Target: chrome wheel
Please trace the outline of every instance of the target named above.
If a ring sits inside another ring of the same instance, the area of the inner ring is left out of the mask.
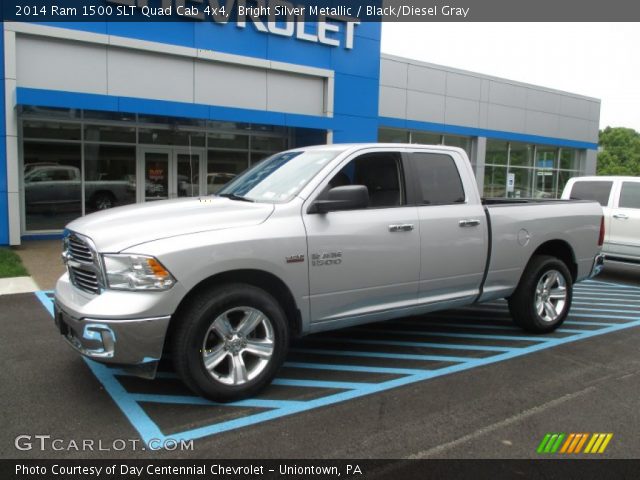
[[[566,279],[558,270],[549,270],[542,275],[536,287],[535,298],[535,308],[538,315],[542,321],[549,323],[556,321],[564,311],[568,296]]]
[[[242,306],[233,308],[224,312],[213,321],[205,335],[202,348],[202,360],[205,368],[215,380],[226,385],[241,385],[256,378],[268,365],[274,352],[274,331],[272,323],[264,313],[254,308]]]

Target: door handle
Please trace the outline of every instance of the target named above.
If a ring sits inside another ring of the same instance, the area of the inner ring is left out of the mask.
[[[623,213],[613,214],[613,218],[618,219],[628,219],[628,216],[625,214]]]
[[[404,232],[411,231],[415,228],[413,224],[393,224],[388,227],[390,232]]]
[[[459,221],[459,226],[464,228],[465,227],[474,227],[480,225],[480,220],[476,219],[465,219]]]

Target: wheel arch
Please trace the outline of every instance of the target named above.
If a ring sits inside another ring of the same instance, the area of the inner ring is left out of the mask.
[[[202,292],[220,285],[231,283],[241,283],[251,285],[264,290],[274,297],[282,307],[285,313],[290,330],[290,335],[294,338],[300,335],[302,330],[302,320],[301,313],[289,288],[281,278],[267,271],[256,269],[237,269],[218,273],[203,280],[194,286],[181,301],[171,319],[165,340],[165,351],[170,345],[170,340],[177,323],[174,319],[178,317],[181,310],[188,304],[191,299]]]
[[[554,239],[545,242],[538,246],[531,256],[529,260],[537,255],[548,255],[559,259],[566,265],[572,277],[572,281],[575,282],[578,274],[578,268],[574,251],[570,244],[564,240]]]

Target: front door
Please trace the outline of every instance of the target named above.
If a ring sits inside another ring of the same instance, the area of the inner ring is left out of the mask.
[[[205,175],[203,170],[206,166],[202,160],[203,156],[202,151],[170,147],[141,147],[139,157],[138,172],[138,201],[142,202],[160,200],[172,198],[198,196],[207,189],[204,183]]]
[[[311,314],[313,322],[326,322],[341,319],[371,319],[389,310],[412,306],[416,303],[420,262],[420,241],[417,220],[417,207],[407,204],[404,173],[400,154],[391,152],[364,153],[353,159],[328,181],[326,189],[348,185],[365,185],[369,192],[369,207],[361,210],[335,211],[323,214],[303,213],[303,219],[307,233],[308,248]]]

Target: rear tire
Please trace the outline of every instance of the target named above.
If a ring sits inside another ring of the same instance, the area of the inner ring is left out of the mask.
[[[189,301],[174,320],[177,324],[172,340],[175,369],[185,384],[198,394],[218,402],[226,402],[238,400],[254,395],[273,379],[285,358],[289,343],[289,329],[285,313],[276,300],[268,293],[254,286],[243,284],[229,284],[204,291]]]
[[[566,265],[555,257],[544,255],[534,255],[526,266],[516,290],[508,300],[509,309],[514,322],[524,330],[535,333],[549,333],[558,328],[565,320],[570,308],[572,300],[573,283],[571,275]]]

